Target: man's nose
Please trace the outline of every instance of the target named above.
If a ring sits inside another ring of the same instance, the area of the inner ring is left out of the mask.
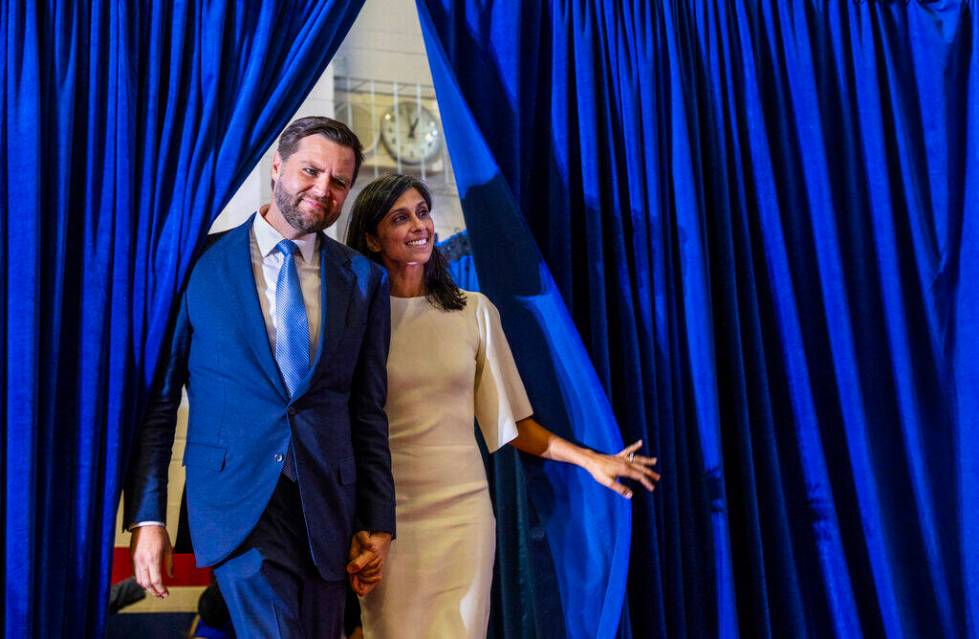
[[[329,185],[332,177],[328,172],[324,172],[314,181],[313,188],[313,193],[319,197],[325,196],[329,191]]]

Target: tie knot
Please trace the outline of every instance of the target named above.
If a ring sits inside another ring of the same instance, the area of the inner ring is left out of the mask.
[[[278,243],[276,247],[280,252],[287,256],[295,254],[298,250],[298,246],[292,241],[287,239],[284,239]]]

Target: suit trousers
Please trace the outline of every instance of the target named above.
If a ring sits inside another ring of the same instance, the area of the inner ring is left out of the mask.
[[[214,570],[222,594],[226,600],[237,638],[321,639],[337,639],[342,637],[346,583],[324,581],[317,571],[312,559],[298,487],[295,482],[281,476],[271,499],[254,530],[231,556],[216,566]]]

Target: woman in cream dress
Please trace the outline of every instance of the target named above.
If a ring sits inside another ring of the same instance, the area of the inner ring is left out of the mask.
[[[461,291],[450,280],[443,257],[434,248],[434,225],[430,216],[431,198],[424,184],[411,176],[391,175],[376,180],[363,189],[354,205],[346,243],[387,267],[391,284],[391,344],[388,362],[388,419],[397,504],[396,536],[382,569],[379,561],[352,581],[361,598],[362,620],[366,638],[480,638],[486,635],[495,548],[495,524],[484,467],[473,432],[474,415],[490,452],[508,443],[525,452],[582,466],[599,482],[629,498],[632,492],[616,478],[629,476],[651,491],[659,476],[649,468],[656,460],[634,454],[641,445],[638,441],[613,457],[584,449],[554,435],[532,419],[533,413],[493,304],[479,293]]]

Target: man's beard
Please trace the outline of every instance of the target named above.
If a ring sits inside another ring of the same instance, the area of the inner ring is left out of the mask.
[[[291,227],[305,234],[318,232],[330,226],[334,220],[331,215],[330,204],[328,200],[320,202],[324,209],[323,215],[319,216],[303,211],[299,208],[302,198],[294,195],[281,186],[281,181],[277,181],[274,188],[274,197],[276,205],[283,217]]]

